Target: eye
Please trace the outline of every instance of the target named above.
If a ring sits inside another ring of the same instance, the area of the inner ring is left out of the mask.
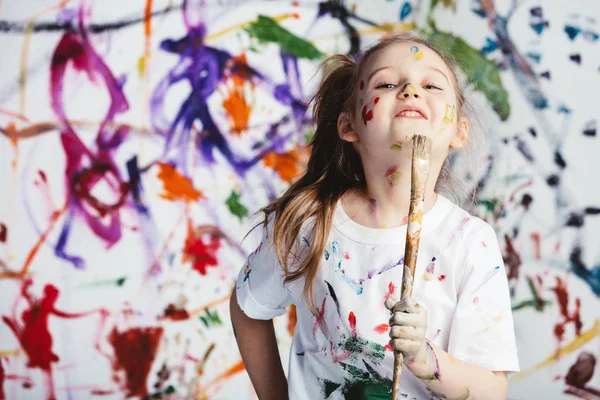
[[[377,86],[376,85],[376,89],[392,89],[396,87],[396,85],[391,83],[384,83]]]
[[[428,84],[423,87],[426,89],[431,89],[438,90],[442,90],[442,89],[438,87],[433,84]]]

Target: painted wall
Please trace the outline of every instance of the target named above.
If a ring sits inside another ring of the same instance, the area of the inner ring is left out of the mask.
[[[281,191],[301,172],[308,155],[304,147],[313,129],[305,109],[319,77],[313,77],[319,60],[333,52],[354,52],[393,30],[419,29],[448,46],[465,66],[471,92],[490,137],[489,148],[481,154],[482,172],[472,180],[482,187],[482,198],[475,211],[497,227],[511,284],[522,373],[511,378],[510,399],[600,398],[600,373],[595,365],[600,352],[600,249],[598,245],[600,201],[597,125],[600,100],[600,6],[593,1],[375,0],[343,3],[214,0],[185,2],[169,0],[38,1],[0,1],[0,311],[0,399],[57,398],[139,398],[157,393],[175,398],[230,399],[255,398],[237,351],[228,315],[228,297],[243,259],[258,243],[255,234],[241,241],[252,224],[248,217]],[[292,310],[275,321],[284,362],[295,322]]]

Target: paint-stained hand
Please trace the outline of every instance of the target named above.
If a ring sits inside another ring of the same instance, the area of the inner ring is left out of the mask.
[[[404,357],[404,362],[426,362],[426,336],[428,315],[426,309],[418,304],[414,299],[407,299],[394,303],[392,299],[387,299],[385,305],[392,313],[390,320],[390,344],[393,349],[402,353]]]

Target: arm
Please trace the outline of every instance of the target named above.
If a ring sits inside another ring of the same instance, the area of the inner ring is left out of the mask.
[[[486,368],[454,358],[449,354],[427,340],[425,354],[422,362],[415,360],[406,364],[409,370],[425,383],[435,394],[442,394],[449,400],[485,399],[487,400],[506,399],[508,386],[508,380],[506,372],[493,372]]]
[[[237,343],[248,374],[260,400],[279,400],[288,398],[287,381],[282,366],[279,354],[272,320],[257,320],[247,317],[238,305],[236,289],[234,289],[230,302],[230,312]]]

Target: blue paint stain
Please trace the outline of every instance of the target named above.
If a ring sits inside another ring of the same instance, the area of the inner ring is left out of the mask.
[[[324,253],[325,260],[328,260],[330,256],[330,254],[325,248]]]
[[[544,29],[549,27],[549,25],[548,21],[543,21],[541,22],[535,23],[531,23],[530,26],[538,35],[541,35],[543,33]]]
[[[600,265],[597,265],[589,270],[585,264],[584,264],[581,258],[581,253],[582,251],[580,247],[575,247],[571,253],[570,258],[571,265],[571,269],[574,273],[577,276],[587,283],[592,291],[600,298]]]
[[[400,21],[403,21],[412,11],[412,6],[407,0],[402,6],[400,10]]]
[[[573,26],[566,25],[564,29],[565,32],[568,36],[570,40],[574,40],[578,35],[581,31],[581,29]]]
[[[527,52],[526,55],[528,57],[538,64],[541,62],[542,55],[540,53],[532,52]]]
[[[494,51],[498,49],[498,47],[497,42],[489,38],[486,38],[486,44],[482,47],[481,51],[484,55],[488,55]]]

